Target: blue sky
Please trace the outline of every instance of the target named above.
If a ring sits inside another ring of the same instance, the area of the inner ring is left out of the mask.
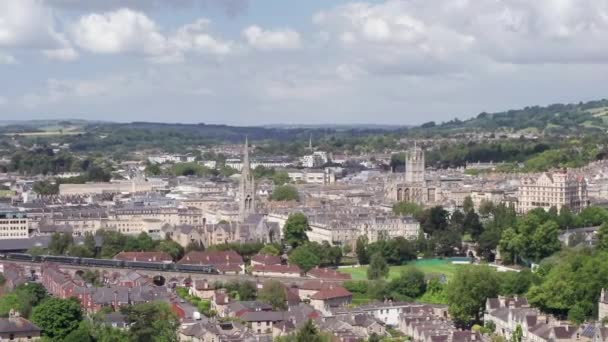
[[[608,0],[369,0],[365,1],[273,0],[0,0],[0,119],[76,118],[121,121],[201,122],[251,125],[277,123],[336,123],[416,124],[432,120],[441,121],[472,116],[483,111],[497,111],[530,105],[591,100],[606,97],[605,86],[608,64]]]

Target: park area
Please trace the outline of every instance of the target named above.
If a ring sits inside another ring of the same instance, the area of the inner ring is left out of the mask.
[[[414,266],[427,275],[437,274],[436,275],[444,274],[449,280],[454,274],[459,265],[453,264],[451,260],[447,259],[422,259],[420,260],[412,261],[405,265],[395,266],[391,266],[390,269],[388,279],[389,280],[399,277],[402,270],[410,266]],[[339,272],[351,274],[353,280],[367,280],[367,273],[368,265],[364,266],[360,266],[341,268]]]

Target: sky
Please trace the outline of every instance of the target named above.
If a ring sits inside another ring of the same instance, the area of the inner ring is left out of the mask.
[[[0,120],[58,119],[72,118],[113,121],[147,121],[243,125],[284,124],[387,124],[408,125],[470,117],[482,112],[492,112],[537,105],[605,99],[608,79],[608,0],[599,0],[231,0],[0,0]]]

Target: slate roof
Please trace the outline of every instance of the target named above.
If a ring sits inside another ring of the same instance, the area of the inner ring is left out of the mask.
[[[41,332],[43,330],[28,320],[24,318],[20,317],[16,317],[14,318],[0,318],[0,333],[6,334],[15,333],[37,332]]]

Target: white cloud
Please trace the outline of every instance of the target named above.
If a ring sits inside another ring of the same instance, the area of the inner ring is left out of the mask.
[[[143,13],[127,9],[122,9],[102,14],[91,14],[81,17],[77,24],[72,28],[72,35],[77,45],[93,53],[109,54],[132,53],[145,55],[149,61],[156,63],[175,63],[184,61],[185,53],[192,52],[214,55],[226,55],[232,51],[232,43],[223,41],[214,37],[207,31],[211,21],[204,19],[199,19],[193,23],[187,24],[178,28],[172,33],[162,32],[157,24]]]
[[[407,1],[389,0],[382,3],[374,4],[364,2],[347,4],[317,13],[312,20],[330,38],[328,48],[341,47],[356,60],[351,62],[362,64],[367,68],[393,72],[402,71],[407,73],[456,71],[478,66],[479,61],[522,64],[537,63],[608,63],[608,0],[540,0],[532,1],[510,0],[483,1],[465,0],[413,0]]]
[[[61,46],[63,43],[61,34],[57,32],[53,13],[49,8],[45,7],[42,1],[38,0],[20,0],[16,1],[0,1],[0,47],[37,48],[51,48]]]
[[[167,39],[160,33],[156,23],[142,13],[125,8],[112,12],[108,12],[101,14],[94,13],[81,17],[71,30],[75,41],[78,46],[86,50],[96,53],[103,53],[110,54],[130,52],[139,52],[150,55],[159,55],[163,53],[167,47]]]
[[[68,62],[78,59],[79,54],[76,50],[71,47],[67,47],[65,48],[45,50],[42,51],[45,56],[50,59]]]
[[[266,30],[254,25],[243,30],[243,35],[246,39],[249,45],[261,50],[295,49],[300,47],[301,43],[299,33],[289,29],[270,30]]]
[[[224,42],[211,36],[207,31],[210,24],[210,21],[206,19],[200,19],[193,23],[185,25],[179,28],[175,34],[170,37],[170,44],[178,50],[181,51],[196,51],[205,53],[209,53],[217,55],[224,55],[230,53],[232,49],[232,43],[228,42]]]

